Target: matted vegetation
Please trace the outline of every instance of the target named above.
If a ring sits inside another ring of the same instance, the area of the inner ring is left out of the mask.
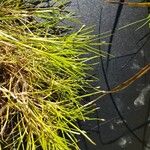
[[[84,120],[89,119],[86,115],[92,111],[80,104],[82,99],[80,96],[79,91],[83,91],[89,83],[85,79],[86,75],[86,70],[90,70],[90,66],[86,64],[87,61],[98,57],[93,55],[93,56],[89,58],[83,57],[91,52],[99,54],[95,49],[91,47],[95,43],[94,40],[95,36],[90,35],[89,30],[82,28],[76,32],[71,32],[71,27],[62,22],[65,20],[73,20],[72,14],[65,9],[69,1],[53,0],[48,7],[41,8],[44,1],[36,1],[31,0],[27,1],[19,0],[0,0],[0,149],[33,150],[37,149],[50,150],[61,150],[78,149],[77,139],[76,135],[83,135],[89,139],[84,131],[80,130],[76,124],[76,120]]]

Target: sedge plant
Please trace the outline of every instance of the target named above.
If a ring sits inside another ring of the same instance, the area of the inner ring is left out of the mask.
[[[89,58],[86,57],[88,53],[98,54],[98,51],[93,48],[95,36],[92,35],[88,29],[82,28],[77,31],[73,31],[71,26],[66,24],[67,21],[74,20],[71,12],[67,11],[66,7],[69,1],[61,0],[52,0],[47,8],[46,6],[45,8],[44,1],[30,0],[0,0],[0,149],[3,150],[37,150],[62,150],[79,149],[77,136],[82,135],[92,142],[85,132],[80,129],[76,124],[77,120],[84,120],[88,119],[87,114],[94,111],[80,104],[83,96],[80,91],[84,91],[89,84],[85,78],[87,75],[86,71],[92,68],[88,65],[87,61],[96,58],[95,54]]]

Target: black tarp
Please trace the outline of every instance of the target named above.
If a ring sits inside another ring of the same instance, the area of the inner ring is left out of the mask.
[[[112,57],[108,56],[102,59],[100,58],[95,61],[99,63],[94,67],[94,76],[98,77],[99,81],[94,86],[101,86],[102,89],[108,89],[114,87],[119,84],[126,80],[132,76],[143,67],[150,62],[150,31],[147,24],[142,28],[138,28],[143,24],[136,24],[125,28],[121,30],[116,30],[119,28],[131,23],[142,19],[148,15],[148,8],[140,8],[124,6],[120,4],[112,5],[114,4],[109,4],[105,1],[101,0],[72,0],[72,5],[71,9],[76,12],[77,15],[83,24],[94,26],[94,34],[101,34],[108,31],[113,35],[106,38],[100,39],[107,42],[112,44],[100,48],[114,56]],[[107,120],[103,122],[96,121],[80,122],[79,124],[81,128],[87,131],[89,136],[96,142],[96,146],[89,143],[84,137],[80,138],[80,144],[81,150],[122,150],[120,149],[129,150],[148,150],[149,148],[146,149],[145,145],[149,139],[148,135],[149,131],[149,124],[144,125],[144,123],[148,121],[149,116],[150,84],[150,74],[148,73],[133,84],[124,90],[116,94],[109,95],[103,98],[99,99],[96,103],[96,107],[101,107],[93,116]],[[89,99],[92,100],[93,96]]]

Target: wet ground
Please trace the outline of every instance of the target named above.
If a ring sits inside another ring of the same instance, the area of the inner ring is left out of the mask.
[[[132,26],[127,27],[121,30],[116,29],[136,21],[142,19],[148,15],[148,11],[147,8],[130,8],[126,6],[115,4],[117,5],[108,4],[107,2],[100,0],[72,0],[72,7],[76,12],[83,24],[90,25],[94,25],[94,33],[99,34],[108,31],[113,35],[106,38],[102,38],[101,40],[113,44],[101,48],[112,55],[114,56],[112,57],[107,56],[104,60],[100,58],[95,61],[99,62],[94,68],[94,75],[99,78],[99,82],[96,83],[96,86],[100,86],[104,89],[109,89],[119,84],[126,80],[132,76],[143,67],[150,62],[150,39],[149,35],[150,31],[147,25],[139,29],[142,24],[136,24]],[[96,106],[101,108],[93,115],[96,117],[105,119],[105,122],[91,121],[93,122],[80,123],[80,125],[83,129],[88,131],[90,137],[96,142],[96,146],[91,144],[83,138],[80,139],[80,144],[81,150],[146,150],[150,149],[150,148],[145,146],[149,140],[149,125],[145,123],[147,123],[149,117],[150,105],[150,73],[148,73],[126,89],[116,94],[109,95],[101,99],[96,102]]]

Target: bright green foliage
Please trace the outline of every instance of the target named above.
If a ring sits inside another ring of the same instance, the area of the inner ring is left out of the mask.
[[[79,91],[83,91],[88,82],[83,78],[87,77],[85,71],[91,69],[85,62],[93,58],[83,58],[90,52],[99,53],[90,45],[94,45],[94,36],[91,36],[89,31],[83,28],[79,31],[75,32],[70,32],[71,28],[63,23],[64,20],[72,20],[72,14],[66,10],[67,1],[53,0],[48,8],[35,7],[35,1],[9,0],[0,0],[0,124],[0,149],[35,150],[35,149],[52,150],[62,150],[79,149],[77,143],[77,135],[83,135],[87,137],[84,131],[80,130],[76,124],[76,120],[83,120],[88,119],[86,116],[88,108],[82,107]]]

